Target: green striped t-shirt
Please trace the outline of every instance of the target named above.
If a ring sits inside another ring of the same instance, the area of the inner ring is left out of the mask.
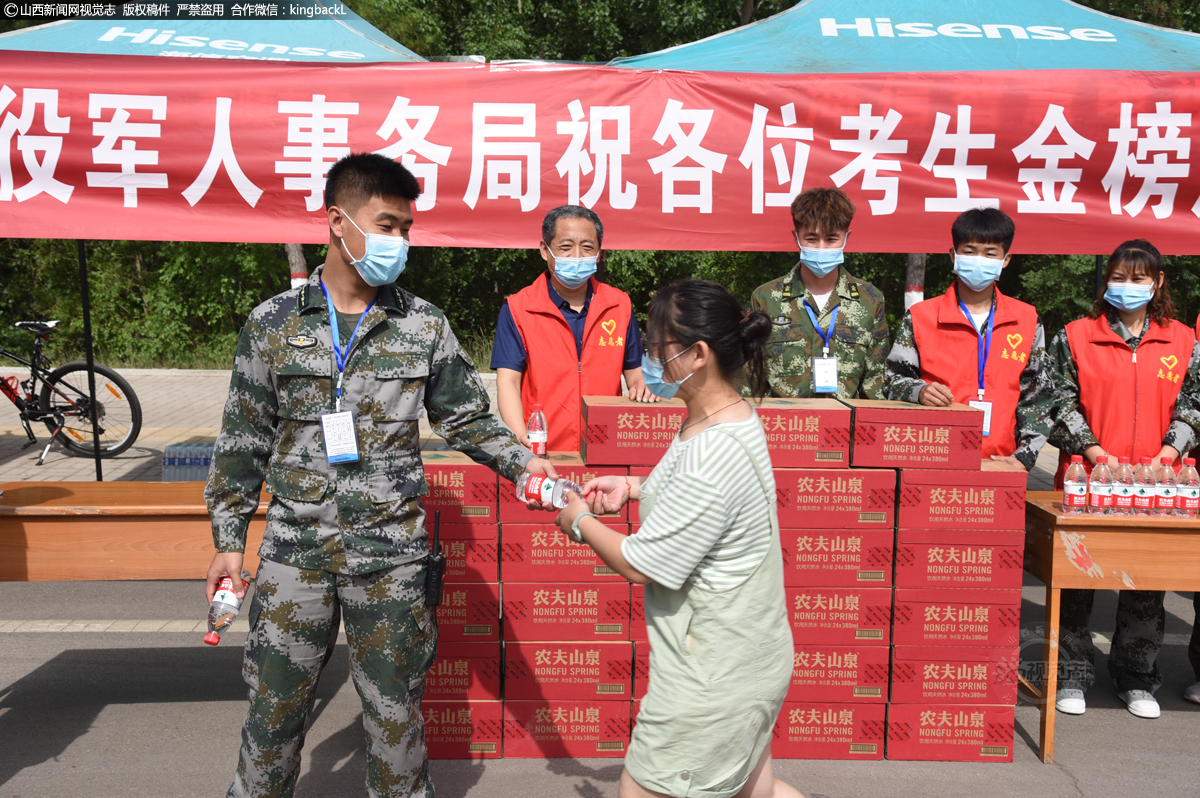
[[[774,501],[775,487],[766,438],[756,413],[746,420],[715,425],[682,443],[677,437],[641,488],[643,494],[654,496],[649,516],[642,516],[640,532],[622,541],[622,554],[634,568],[668,589],[680,589],[687,580],[713,592],[736,588],[753,574],[771,547],[770,501]],[[753,456],[768,483],[764,488],[749,457]],[[728,436],[739,438],[744,447]]]

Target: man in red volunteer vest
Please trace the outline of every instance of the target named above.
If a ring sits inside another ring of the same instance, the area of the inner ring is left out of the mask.
[[[565,204],[550,211],[544,218],[539,249],[548,269],[530,285],[508,298],[499,315],[491,362],[497,374],[497,394],[500,416],[524,445],[531,446],[525,425],[534,404],[541,404],[548,423],[548,451],[579,451],[582,396],[620,396],[622,374],[631,398],[641,401],[658,401],[646,388],[641,374],[642,338],[627,294],[597,280],[594,276],[601,253],[603,225],[598,215],[586,207]]]
[[[994,284],[1010,260],[1009,251],[1016,231],[1012,219],[998,209],[972,209],[961,214],[952,225],[953,259],[956,279],[944,295],[913,305],[905,315],[887,361],[886,397],[931,406],[946,406],[954,402],[973,405],[984,411],[984,456],[1032,468],[1049,435],[1053,407],[1050,374],[1046,367],[1045,334],[1035,307],[1002,294]]]
[[[1048,349],[1054,374],[1055,422],[1049,441],[1060,449],[1060,467],[1055,480],[1056,489],[1063,487],[1063,477],[1070,455],[1081,455],[1089,473],[1099,457],[1106,456],[1111,468],[1121,458],[1129,458],[1135,468],[1143,457],[1158,468],[1162,457],[1179,468],[1178,458],[1195,444],[1200,423],[1200,349],[1192,329],[1176,320],[1162,257],[1148,240],[1125,241],[1110,256],[1106,273],[1106,290],[1089,317],[1069,323],[1051,342]],[[1161,711],[1153,694],[1163,682],[1156,658],[1163,641],[1165,615],[1162,591],[1120,590],[1108,668],[1119,695],[1133,715],[1144,718],[1158,718]],[[1094,651],[1089,626],[1094,597],[1093,590],[1062,590],[1059,647],[1060,678],[1056,706],[1061,713],[1080,714],[1086,711],[1085,692],[1094,684]]]

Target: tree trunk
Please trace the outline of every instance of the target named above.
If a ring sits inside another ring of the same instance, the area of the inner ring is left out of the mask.
[[[757,6],[756,0],[743,0],[739,16],[739,25],[743,26],[748,24],[753,21]]]
[[[907,265],[906,280],[904,292],[904,306],[906,311],[913,305],[924,299],[924,291],[926,260],[926,253],[909,253],[907,257]]]
[[[308,271],[306,262],[301,244],[285,243],[285,250],[289,264],[291,287],[295,288],[307,282],[308,276]]]

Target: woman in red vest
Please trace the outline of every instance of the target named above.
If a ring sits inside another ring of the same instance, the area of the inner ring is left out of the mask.
[[[1140,458],[1151,458],[1156,467],[1162,457],[1175,461],[1193,446],[1200,423],[1199,347],[1192,329],[1176,320],[1160,252],[1145,239],[1124,242],[1109,258],[1106,290],[1090,317],[1070,323],[1052,341],[1050,349],[1055,375],[1056,422],[1049,441],[1060,449],[1060,464],[1054,486],[1060,490],[1069,455],[1083,455],[1088,472],[1102,454],[1115,463],[1118,458],[1130,458],[1135,466]],[[1158,718],[1160,709],[1152,693],[1163,683],[1155,660],[1164,636],[1163,591],[1121,591],[1108,667],[1118,693],[1134,716]],[[1060,678],[1056,709],[1069,714],[1082,714],[1086,708],[1084,693],[1094,682],[1093,649],[1089,627],[1094,590],[1063,590],[1061,595]]]

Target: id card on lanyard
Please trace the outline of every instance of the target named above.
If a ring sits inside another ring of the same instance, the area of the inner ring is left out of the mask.
[[[323,411],[320,415],[323,441],[327,462],[331,465],[354,462],[360,459],[356,430],[355,413],[351,410],[341,411],[341,400],[345,367],[351,349],[364,320],[374,304],[374,299],[363,312],[343,351],[339,345],[339,332],[335,309],[329,291],[321,280],[321,286],[327,302],[335,361],[338,371],[334,411]]]
[[[984,437],[990,437],[990,427],[992,416],[992,402],[984,400],[985,392],[985,373],[986,363],[989,355],[994,323],[995,305],[994,299],[988,315],[985,331],[978,331],[978,399],[967,402],[970,407],[980,410],[984,413],[983,427],[982,432]],[[958,304],[965,317],[974,325],[974,321],[964,303],[959,299]]]
[[[812,365],[813,381],[813,389],[815,393],[836,393],[838,389],[838,366],[837,357],[829,355],[829,346],[835,327],[840,305],[834,307],[832,311],[828,331],[822,329],[818,321],[817,314],[805,299],[803,305],[810,318],[814,328],[822,338],[823,344],[823,352],[821,357],[814,356]]]

